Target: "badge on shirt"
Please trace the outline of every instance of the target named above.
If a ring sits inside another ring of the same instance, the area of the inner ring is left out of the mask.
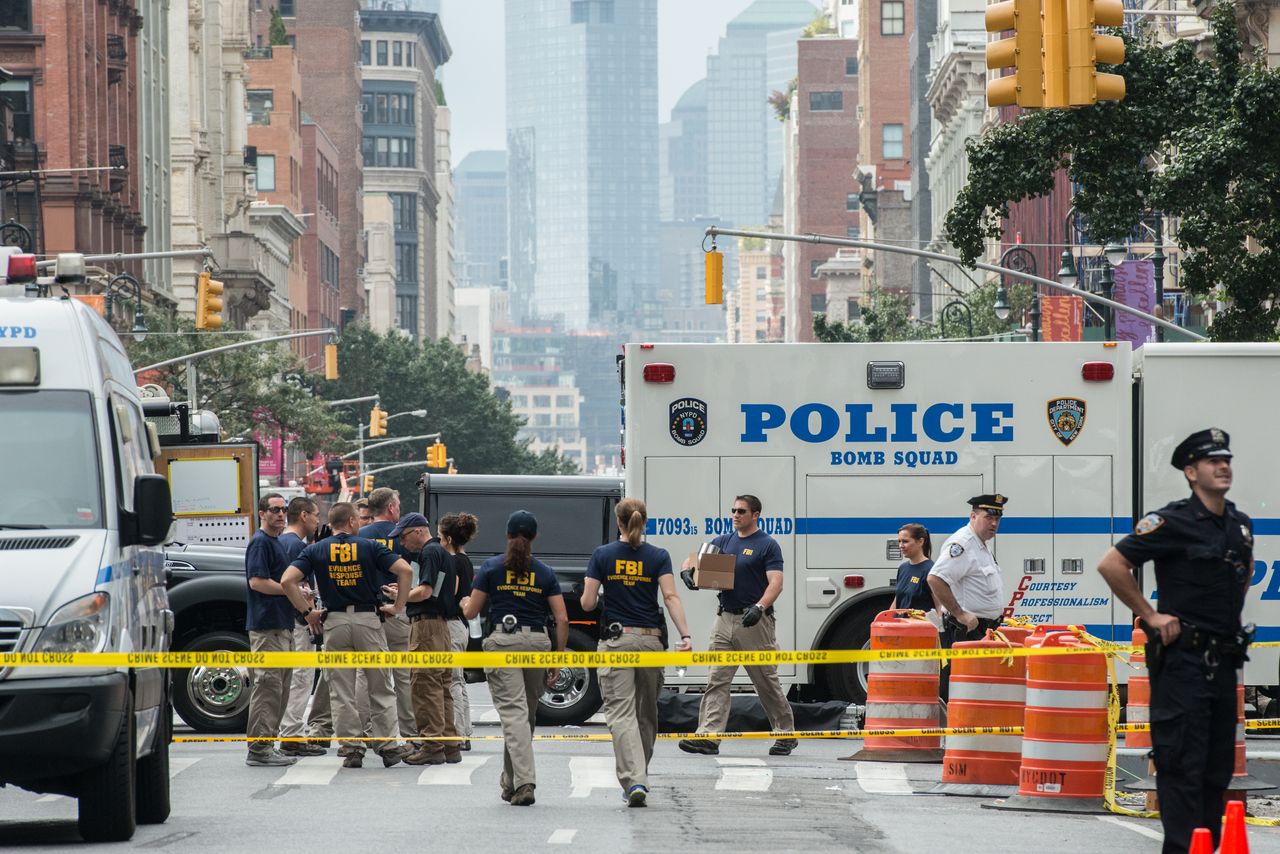
[[[746,556],[752,556],[753,554],[753,550],[749,548],[744,548],[742,553]]]
[[[1241,524],[1241,532],[1246,545],[1253,547],[1253,535],[1246,525]]]
[[[1155,513],[1149,513],[1140,520],[1136,525],[1134,531],[1139,536],[1148,534],[1156,530],[1163,525],[1165,521],[1163,517]]]
[[[964,551],[964,547],[959,543],[952,543],[949,548],[949,553],[952,558],[956,558],[962,555]]]
[[[910,583],[913,584],[918,584],[920,580],[918,576],[914,576],[910,578]]]

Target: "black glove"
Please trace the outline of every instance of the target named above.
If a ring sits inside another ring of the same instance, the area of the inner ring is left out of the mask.
[[[571,587],[571,592],[580,599],[583,595],[585,591],[585,585],[584,581],[575,581]]]
[[[743,616],[742,623],[743,627],[749,628],[760,622],[764,614],[763,609],[758,605],[752,605],[746,611]]]
[[[693,581],[693,569],[685,569],[680,572],[680,577],[689,590],[695,591],[699,589]]]

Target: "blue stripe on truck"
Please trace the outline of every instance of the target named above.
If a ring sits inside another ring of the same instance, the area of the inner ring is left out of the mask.
[[[932,532],[950,534],[967,524],[968,517],[802,517],[796,519],[796,533],[804,535],[859,535],[894,534],[905,524],[912,522],[921,523]],[[1132,521],[1126,517],[1023,517],[1005,516],[1001,523],[998,535],[1011,534],[1127,534],[1132,530]]]

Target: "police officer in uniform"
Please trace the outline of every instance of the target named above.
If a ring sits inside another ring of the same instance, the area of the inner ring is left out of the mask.
[[[410,587],[411,569],[408,563],[380,543],[355,536],[359,522],[352,504],[342,501],[332,506],[328,519],[334,535],[304,549],[282,576],[281,584],[294,607],[301,611],[314,633],[323,631],[325,652],[387,652],[387,645],[381,622],[404,612]],[[395,697],[388,668],[362,668],[368,691],[372,733],[386,768],[399,763],[409,751],[398,743]],[[330,687],[333,716],[346,753],[342,767],[361,768],[366,744],[351,737],[360,733],[356,694],[356,669],[336,668],[330,670]],[[398,591],[394,604],[379,604],[381,574],[389,572],[397,579]],[[324,609],[312,608],[300,585],[308,575],[314,575]]]
[[[944,611],[941,641],[943,648],[951,648],[954,643],[982,639],[987,630],[999,626],[1005,603],[1002,574],[988,546],[998,531],[1007,497],[1000,494],[985,494],[968,499],[971,510],[968,524],[947,539],[927,579],[934,600]],[[940,690],[943,699],[947,699],[950,664],[942,668]]]
[[[683,607],[675,586],[669,552],[642,541],[648,516],[643,501],[626,497],[614,508],[620,536],[619,540],[595,549],[588,565],[581,598],[583,610],[590,612],[601,602],[603,633],[598,652],[662,652],[663,615],[657,600],[660,591],[681,636],[676,651],[690,651],[691,640]],[[599,675],[606,719],[612,736],[618,778],[628,807],[645,807],[649,790],[647,771],[658,729],[658,698],[664,680],[662,667],[601,668]]]
[[[476,618],[488,602],[493,631],[482,643],[485,652],[541,652],[564,649],[568,635],[568,617],[559,583],[553,570],[532,555],[531,543],[537,534],[537,520],[529,511],[517,510],[507,519],[507,551],[484,562],[477,573],[463,613],[468,620]],[[517,806],[534,804],[536,781],[532,743],[538,700],[545,688],[545,671],[537,668],[486,668],[487,683],[504,732],[504,767],[500,780],[502,799]],[[554,619],[555,646],[548,636],[548,614]]]
[[[1142,620],[1150,639],[1146,651],[1151,683],[1150,722],[1166,854],[1188,851],[1195,828],[1207,826],[1218,846],[1225,791],[1233,775],[1237,679],[1252,632],[1241,628],[1241,614],[1253,571],[1253,522],[1224,497],[1233,483],[1228,433],[1214,427],[1190,435],[1174,449],[1171,464],[1186,476],[1193,494],[1142,517],[1133,530],[1105,555],[1098,568],[1116,596]],[[1158,611],[1140,589],[1132,570],[1154,560]]]

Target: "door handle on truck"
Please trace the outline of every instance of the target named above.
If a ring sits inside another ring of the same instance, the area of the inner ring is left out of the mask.
[[[1041,558],[1026,558],[1023,562],[1023,575],[1045,574],[1045,559]]]

